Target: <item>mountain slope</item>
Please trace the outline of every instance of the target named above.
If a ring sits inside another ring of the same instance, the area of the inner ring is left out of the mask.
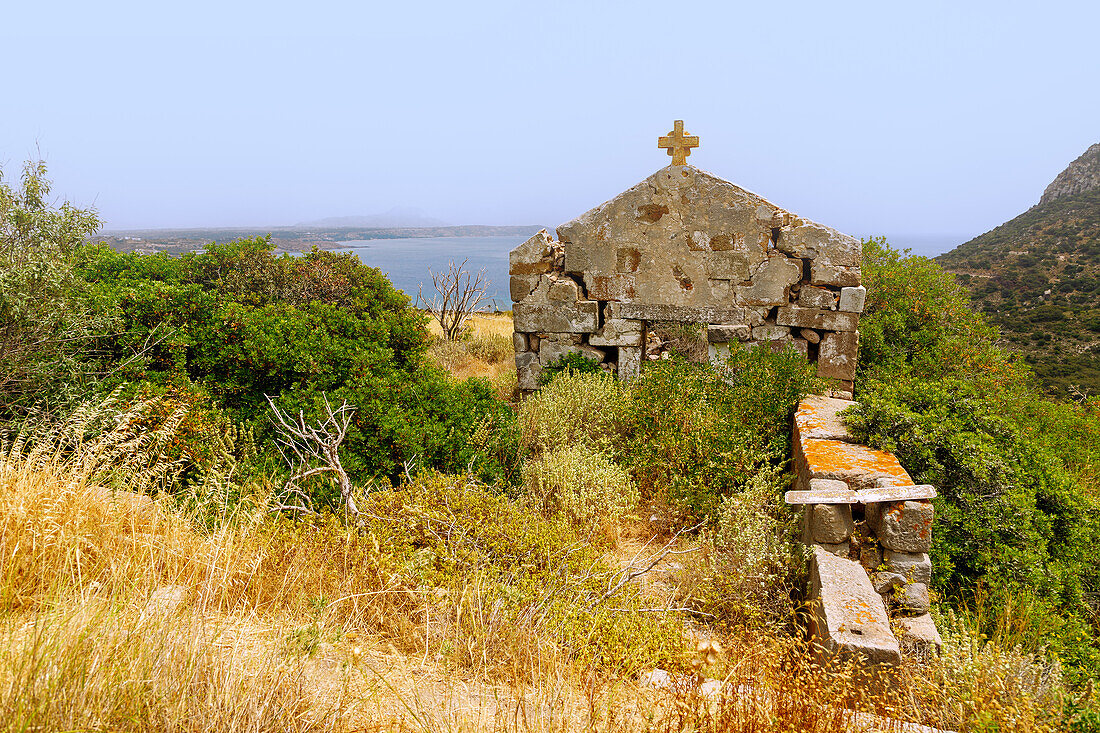
[[[1009,346],[1023,354],[1049,389],[1066,397],[1078,390],[1100,395],[1100,144],[1095,144],[1048,185],[1039,204],[1010,221],[935,259],[971,288],[975,306],[985,312],[1000,327]]]

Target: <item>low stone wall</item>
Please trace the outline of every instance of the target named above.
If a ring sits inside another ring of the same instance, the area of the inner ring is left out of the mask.
[[[794,419],[793,448],[796,476],[795,488],[786,494],[786,503],[803,507],[803,542],[811,547],[811,593],[816,602],[813,633],[829,653],[858,655],[871,664],[896,663],[903,651],[917,655],[931,654],[941,641],[929,613],[930,549],[936,492],[933,486],[916,486],[894,455],[858,444],[851,437],[839,413],[856,403],[848,400],[814,396],[802,401]]]

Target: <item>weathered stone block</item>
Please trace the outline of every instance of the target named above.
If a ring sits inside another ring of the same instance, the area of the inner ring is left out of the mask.
[[[594,300],[627,302],[633,300],[636,295],[636,276],[632,274],[619,274],[601,275],[585,273],[584,279],[588,297]]]
[[[799,486],[807,486],[812,478],[825,478],[845,481],[854,490],[878,486],[882,482],[889,482],[895,485],[912,485],[912,481],[895,457],[891,454],[861,445],[834,440],[810,439],[793,440],[794,463]]]
[[[858,314],[807,308],[795,306],[784,306],[777,309],[776,323],[779,325],[823,330],[848,332],[855,331],[858,325]]]
[[[924,583],[906,583],[893,589],[889,596],[890,605],[903,612],[916,615],[928,613],[930,606],[930,601],[928,585]]]
[[[785,503],[795,505],[820,504],[854,504],[859,503],[858,494],[850,489],[843,481],[827,479],[810,479],[808,490],[792,490],[785,493]]]
[[[716,252],[708,252],[703,255],[705,272],[708,278],[723,280],[743,281],[749,279],[749,259],[747,255],[741,252],[729,251],[720,251]]]
[[[824,310],[836,310],[837,306],[837,295],[835,291],[825,288],[809,285],[805,285],[799,290],[798,299],[799,306]]]
[[[868,505],[876,508],[867,513],[868,523],[884,548],[905,553],[926,553],[930,547],[934,514],[934,508],[931,502],[926,500],[907,501]]]
[[[859,656],[868,665],[888,664],[893,665],[900,663],[900,648],[890,629],[889,622],[881,596],[874,591],[866,574],[859,563],[833,554],[820,547],[813,547],[811,562],[811,597],[814,601],[811,630],[816,642],[826,655]]]
[[[812,547],[820,548],[833,555],[844,558],[848,558],[850,551],[850,543],[846,541],[838,543],[811,543]]]
[[[562,277],[552,281],[549,286],[547,297],[550,302],[556,302],[573,303],[581,299],[580,285],[570,277]]]
[[[617,375],[620,380],[628,381],[640,375],[643,352],[642,347],[619,347],[618,352]]]
[[[893,621],[897,630],[896,636],[898,640],[903,654],[908,657],[923,660],[929,659],[942,648],[942,641],[934,622],[930,615],[926,613],[918,616],[900,617]]]
[[[809,343],[816,344],[820,342],[821,335],[815,330],[807,328],[801,328],[798,334]]]
[[[511,275],[519,276],[526,275],[536,275],[550,272],[553,268],[554,260],[560,245],[552,240],[546,230],[542,230],[509,252],[509,271]]]
[[[806,258],[818,260],[836,265],[855,266],[860,265],[861,247],[859,240],[819,224],[809,222],[805,222],[800,225],[783,229],[776,244],[777,249],[798,258]]]
[[[513,302],[519,302],[525,300],[535,289],[539,283],[540,275],[514,275],[510,277],[510,295]]]
[[[598,303],[594,301],[579,301],[573,304],[541,304],[517,303],[513,310],[515,330],[521,332],[560,333],[590,333],[597,330],[598,320]]]
[[[811,285],[827,285],[836,287],[859,286],[861,281],[861,273],[859,267],[845,267],[815,261],[811,266]]]
[[[515,332],[513,334],[513,346],[516,353],[524,352],[528,350],[528,338],[526,334]]]
[[[726,343],[747,340],[751,338],[751,328],[746,324],[720,325],[708,325],[707,335],[709,343]]]
[[[520,390],[528,391],[538,389],[538,378],[541,372],[541,365],[537,353],[529,351],[516,354],[516,364],[518,385]]]
[[[858,351],[858,331],[825,333],[822,337],[818,353],[818,376],[825,378],[844,380],[854,380]]]
[[[746,321],[751,328],[765,323],[771,311],[770,307],[748,307],[744,309],[746,314]]]
[[[751,335],[753,340],[758,341],[763,341],[784,340],[790,338],[790,329],[779,325],[765,324],[751,329]]]
[[[794,438],[796,442],[808,439],[834,440],[848,442],[853,442],[844,420],[839,413],[857,403],[850,401],[815,395],[809,395],[800,402],[794,416]]]
[[[642,324],[638,321],[619,319],[607,319],[600,330],[589,338],[589,343],[593,346],[641,346],[643,337]]]
[[[763,261],[751,275],[751,284],[735,288],[736,302],[746,305],[782,305],[788,302],[788,288],[802,278],[802,262],[781,257],[773,257]]]
[[[866,504],[877,504],[909,500],[932,499],[938,497],[934,486],[928,485],[921,485],[905,486],[883,485],[859,490],[860,501]]]
[[[932,567],[928,554],[923,552],[917,553],[898,552],[887,548],[884,552],[883,562],[887,572],[894,573],[902,577],[906,582],[915,583],[930,583]]]
[[[839,310],[856,313],[861,313],[864,309],[866,297],[866,289],[862,286],[846,287],[842,288],[839,300]]]
[[[850,504],[818,504],[806,506],[807,533],[811,542],[826,544],[835,544],[847,541],[850,537],[854,526]]]
[[[613,303],[612,313],[614,318],[638,320],[654,322],[711,323],[742,323],[746,321],[747,311],[741,307],[691,306],[680,306],[656,304],[632,303]]]

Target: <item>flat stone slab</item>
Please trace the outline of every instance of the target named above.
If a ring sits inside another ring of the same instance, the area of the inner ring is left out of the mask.
[[[795,414],[794,421],[796,432],[796,439],[823,439],[853,442],[843,419],[839,416],[839,412],[857,404],[853,401],[815,395],[807,397],[801,401]]]
[[[800,482],[807,487],[811,479],[821,478],[842,480],[855,490],[877,488],[885,486],[913,486],[914,482],[892,454],[865,446],[836,440],[814,439],[803,439],[795,443],[795,460]]]
[[[889,486],[858,490],[859,502],[863,504],[901,501],[933,499],[939,495],[933,485],[913,485],[911,486]]]
[[[845,488],[841,490],[794,490],[786,492],[784,497],[787,504],[796,505],[825,504],[855,504],[860,502],[857,492]]]
[[[883,600],[875,591],[864,569],[858,562],[834,555],[819,547],[813,547],[811,565],[811,591],[815,604],[812,630],[818,642],[827,654],[858,657],[869,665],[898,665],[901,659],[899,643],[892,633]]]
[[[850,489],[844,481],[825,479],[812,479],[808,482],[809,490],[789,491],[785,493],[785,501],[789,504],[850,504],[859,503],[858,494]]]

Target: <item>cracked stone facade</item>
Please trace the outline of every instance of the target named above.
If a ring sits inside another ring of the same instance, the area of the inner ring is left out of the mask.
[[[857,239],[785,211],[757,195],[692,166],[668,166],[604,204],[557,228],[557,240],[543,230],[510,252],[510,289],[514,307],[516,361],[520,390],[535,390],[541,369],[571,351],[599,361],[603,368],[627,380],[638,374],[644,359],[657,357],[645,348],[654,323],[705,324],[712,358],[737,345],[760,345],[773,348],[793,347],[818,365],[818,374],[837,381],[836,396],[851,396],[858,345],[858,320],[866,298],[860,275],[861,244]]]

